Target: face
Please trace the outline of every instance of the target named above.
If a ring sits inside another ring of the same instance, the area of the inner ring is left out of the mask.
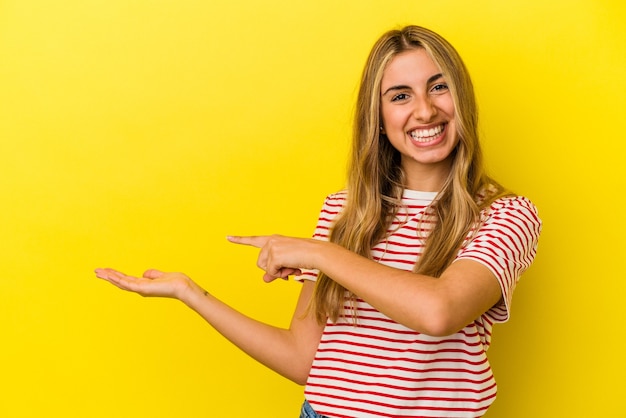
[[[383,131],[391,143],[401,154],[401,163],[407,177],[407,187],[420,189],[426,191],[436,191],[441,187],[450,169],[450,155],[458,142],[454,118],[455,114],[453,100],[444,76],[441,71],[423,48],[419,48],[401,53],[392,59],[384,71],[381,86],[381,107]]]

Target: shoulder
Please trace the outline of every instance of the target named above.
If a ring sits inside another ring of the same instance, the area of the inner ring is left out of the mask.
[[[506,196],[497,198],[482,210],[480,223],[477,229],[471,231],[457,258],[468,258],[481,263],[488,267],[501,283],[505,295],[508,299],[520,275],[533,263],[537,251],[537,247],[542,225],[536,206],[527,198],[523,196]]]
[[[325,199],[325,204],[332,205],[340,206],[344,206],[347,199],[347,194],[348,196],[347,190],[342,190],[329,194]]]
[[[322,208],[322,212],[331,215],[337,215],[345,207],[347,199],[347,192],[344,190],[327,195],[325,199]]]
[[[491,245],[495,245],[510,249],[514,247],[519,252],[535,251],[542,228],[542,222],[537,209],[531,200],[523,196],[508,196],[498,198],[481,211],[480,222],[474,236],[479,244],[482,241],[487,242]]]
[[[327,238],[328,232],[340,213],[342,212],[347,200],[347,193],[344,191],[339,191],[326,196],[320,211],[315,236],[320,237]]]
[[[484,221],[485,220],[491,218],[513,218],[525,220],[528,223],[541,225],[541,220],[539,216],[539,212],[536,206],[531,200],[524,196],[516,196],[512,195],[498,198],[492,202],[489,206],[483,209],[481,214]]]

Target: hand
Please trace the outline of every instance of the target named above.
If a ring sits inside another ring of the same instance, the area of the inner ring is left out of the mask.
[[[227,238],[230,242],[238,244],[253,246],[260,249],[259,255],[257,261],[257,266],[266,272],[263,277],[264,282],[270,282],[278,278],[286,279],[291,275],[301,275],[301,268],[315,268],[311,260],[313,253],[313,245],[321,242],[316,240],[288,237],[277,235],[270,236],[228,236]]]
[[[121,289],[137,293],[145,297],[164,297],[181,299],[186,291],[195,285],[191,279],[182,273],[167,273],[152,269],[145,272],[142,277],[138,277],[130,276],[110,268],[99,268],[95,270],[96,276],[111,283]]]

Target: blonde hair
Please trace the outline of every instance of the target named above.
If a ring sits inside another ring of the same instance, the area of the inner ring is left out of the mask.
[[[480,210],[499,197],[509,193],[485,174],[478,134],[478,113],[472,84],[468,71],[456,50],[440,35],[419,26],[409,26],[387,32],[376,42],[369,55],[361,79],[354,119],[353,140],[347,183],[347,200],[330,233],[329,240],[371,260],[371,248],[384,238],[400,206],[404,185],[404,174],[400,164],[400,154],[380,132],[381,120],[381,82],[386,65],[399,53],[422,47],[439,67],[446,80],[454,102],[455,120],[459,141],[453,152],[450,172],[442,188],[426,214],[436,222],[426,241],[424,251],[414,269],[417,273],[438,277],[452,262],[468,234],[479,221]],[[346,302],[354,303],[355,296],[322,272],[318,277],[313,302],[317,320],[322,322],[329,318],[334,322],[341,316]]]

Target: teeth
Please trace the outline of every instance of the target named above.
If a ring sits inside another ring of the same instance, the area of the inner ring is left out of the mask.
[[[436,127],[429,129],[419,129],[411,132],[410,134],[412,138],[419,142],[427,142],[433,139],[443,131],[444,125],[440,125]]]

